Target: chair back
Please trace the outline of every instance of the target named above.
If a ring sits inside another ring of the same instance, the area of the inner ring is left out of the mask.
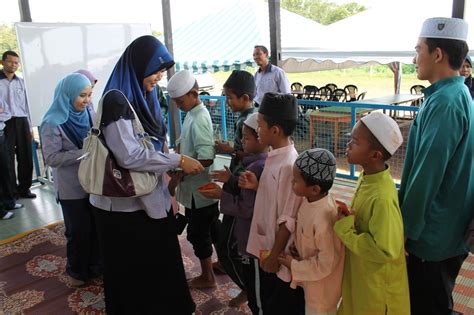
[[[303,90],[303,85],[299,82],[295,82],[291,84],[291,90],[294,91],[296,90],[297,91]]]
[[[331,100],[332,92],[328,87],[321,87],[318,92],[317,97],[318,98],[315,98],[323,101],[327,101]]]
[[[357,86],[353,85],[346,85],[344,88],[344,92],[345,90],[347,95],[346,100],[347,102],[354,101],[356,100],[357,96],[358,90]]]
[[[347,94],[344,89],[335,89],[332,94],[332,100],[335,101],[341,102],[345,102],[347,97]]]
[[[360,93],[357,98],[357,100],[363,100],[365,97],[367,92],[366,91],[361,93]]]
[[[331,92],[334,92],[335,89],[337,89],[337,85],[333,83],[330,83],[325,86],[331,90]]]
[[[309,100],[313,100],[316,98],[316,94],[317,94],[319,89],[316,86],[312,85],[307,85],[303,87],[304,94],[303,99]]]
[[[410,93],[413,94],[422,94],[422,89],[426,88],[422,85],[413,85],[410,89]]]

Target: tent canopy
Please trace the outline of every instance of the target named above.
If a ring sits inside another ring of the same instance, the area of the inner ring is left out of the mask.
[[[379,1],[370,9],[330,25],[325,26],[281,8],[281,51],[283,69],[288,72],[307,72],[355,67],[363,65],[388,64],[392,62],[411,63],[414,55],[414,49],[422,23],[426,18],[438,16],[449,16],[451,12],[452,0],[416,0],[401,0],[397,1]],[[264,45],[269,47],[269,28],[268,3],[263,1],[241,0],[229,0],[227,4],[214,12],[209,12],[202,17],[179,27],[173,31],[174,54],[177,70],[188,69],[198,72],[228,71],[254,65],[252,56],[254,45]],[[466,19],[470,25],[474,27],[474,14],[466,2]],[[474,28],[469,32],[468,42],[474,48]]]
[[[189,24],[180,26],[173,31],[174,56],[177,70],[188,69],[198,72],[206,72],[227,71],[235,69],[240,69],[246,66],[255,66],[252,55],[255,45],[264,45],[269,48],[269,28],[268,3],[261,1],[244,0],[244,1],[233,0],[228,2],[227,6],[215,12],[208,12],[204,17]],[[302,38],[306,29],[318,33],[325,27],[306,18],[282,9],[281,13],[282,45],[296,46],[301,42],[314,47],[318,46],[317,36],[309,36]]]

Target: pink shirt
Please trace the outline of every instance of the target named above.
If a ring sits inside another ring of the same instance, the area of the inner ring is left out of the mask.
[[[329,195],[315,202],[309,203],[305,197],[298,211],[295,233],[295,243],[299,254],[302,259],[301,261],[293,260],[291,266],[292,280],[291,287],[295,288],[298,285],[304,288],[305,302],[307,307],[317,312],[327,312],[336,310],[337,304],[341,297],[342,281],[344,262],[344,246],[337,236],[333,229],[334,224],[337,219],[337,208],[333,198]]]
[[[293,145],[289,145],[269,152],[259,183],[255,201],[254,212],[247,247],[247,252],[259,258],[260,250],[271,250],[274,244],[276,233],[280,224],[284,223],[288,230],[293,234],[295,222],[296,211],[301,203],[302,198],[295,195],[292,190],[291,179],[292,181],[292,168],[298,154]],[[281,266],[280,270],[277,272],[277,276],[284,281],[289,282],[291,281],[290,271],[285,266]],[[287,246],[292,243],[288,242]]]

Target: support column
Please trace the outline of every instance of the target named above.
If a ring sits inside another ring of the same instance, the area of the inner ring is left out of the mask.
[[[172,28],[171,13],[170,0],[162,0],[162,7],[163,21],[165,45],[170,53],[174,59],[173,43]],[[179,113],[177,108],[175,102],[169,99],[168,110],[170,114],[169,118],[170,120],[170,130],[168,130],[169,135],[170,139],[170,146],[174,148],[176,139],[178,139],[180,135],[179,124]],[[174,66],[167,71],[167,76],[168,80],[174,75],[175,71]]]

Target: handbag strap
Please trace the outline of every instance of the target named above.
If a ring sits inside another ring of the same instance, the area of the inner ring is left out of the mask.
[[[122,91],[116,89],[112,89],[112,90],[107,91],[101,98],[99,102],[98,108],[92,129],[94,129],[98,131],[96,132],[100,132],[101,128],[100,127],[100,122],[102,117],[103,105],[103,100],[107,94],[113,91],[116,91],[123,95],[124,98],[126,99],[130,109],[131,109],[134,115],[135,119],[132,119],[132,123],[134,132],[140,137],[148,136],[146,132],[145,132],[136,112],[126,96],[124,95]]]

